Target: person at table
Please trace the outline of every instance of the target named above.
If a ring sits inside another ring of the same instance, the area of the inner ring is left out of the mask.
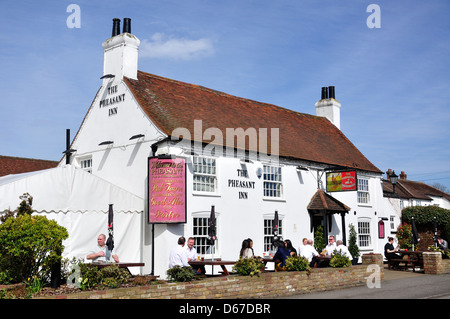
[[[314,262],[313,263],[313,258],[319,256],[319,254],[313,245],[313,241],[312,240],[308,240],[307,239],[306,244],[304,244],[301,250],[301,256],[307,259],[310,264],[311,268],[313,266]]]
[[[198,258],[198,254],[196,249],[194,246],[195,240],[193,237],[189,237],[187,241],[187,244],[185,248],[188,262],[197,260]],[[192,266],[194,270],[198,274],[205,274],[205,267],[203,266]]]
[[[448,242],[440,237],[438,239],[438,248],[442,249],[443,250],[448,250]]]
[[[195,239],[193,237],[189,237],[187,241],[187,244],[185,248],[188,261],[188,262],[192,260],[197,260],[198,258],[198,254],[196,249],[194,246]]]
[[[250,258],[254,256],[253,249],[252,251],[251,244],[252,242],[248,239],[244,239],[246,240],[243,240],[239,256],[239,258]]]
[[[384,250],[384,254],[387,260],[389,261],[392,259],[402,259],[402,257],[394,252],[398,251],[398,247],[396,248],[395,249],[393,244],[394,242],[394,238],[392,237],[388,237],[388,243],[385,244]],[[400,262],[392,262],[394,268],[397,268]]]
[[[308,240],[307,238],[303,238],[302,241],[302,243],[299,248],[299,255],[302,255],[302,250],[304,247],[305,246],[308,244]]]
[[[184,247],[186,240],[183,236],[178,239],[178,245],[171,250],[169,258],[169,269],[170,269],[178,265],[178,266],[183,267],[187,267],[191,266],[189,265],[187,256],[186,251]]]
[[[340,252],[341,254],[342,255],[348,257],[351,261],[353,258],[347,247],[344,245],[342,240],[337,240],[336,243],[336,251]]]
[[[275,254],[273,258],[273,260],[275,264],[275,271],[285,270],[285,263],[287,258],[291,256],[291,252],[287,246],[289,245],[284,241],[283,245],[280,246]]]
[[[118,263],[119,259],[117,255],[115,254],[109,256],[110,252],[111,253],[108,249],[106,245],[106,235],[104,234],[100,234],[97,239],[97,245],[90,250],[88,256],[87,254],[86,259],[91,260],[93,261],[91,262],[105,262],[110,261],[110,257],[112,257],[115,262]]]
[[[324,249],[321,254],[325,256],[327,256],[331,257],[331,256],[336,248],[335,237],[331,235],[330,235],[328,239],[328,244]]]
[[[297,250],[293,247],[292,242],[288,239],[286,239],[285,242],[286,247],[288,248],[290,252],[290,256],[296,256],[297,254]]]

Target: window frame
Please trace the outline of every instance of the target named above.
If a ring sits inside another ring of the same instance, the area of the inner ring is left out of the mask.
[[[263,199],[284,199],[283,184],[283,171],[281,166],[270,165],[264,164],[263,167]]]
[[[192,163],[193,166],[192,183],[193,194],[218,194],[218,184],[217,163],[217,159],[212,157],[202,156],[193,156]]]
[[[371,219],[366,217],[362,217],[364,218],[358,218],[357,223],[358,231],[357,229],[358,246],[363,250],[367,250],[372,248],[373,243],[372,236]]]
[[[357,201],[358,205],[365,205],[370,206],[371,204],[370,191],[369,182],[369,178],[365,177],[359,177],[358,175],[357,190]]]

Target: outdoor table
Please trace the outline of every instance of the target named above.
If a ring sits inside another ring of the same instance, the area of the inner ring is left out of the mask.
[[[198,267],[202,266],[209,265],[213,266],[218,265],[222,268],[223,274],[224,275],[226,276],[230,274],[225,266],[228,265],[233,265],[237,262],[235,261],[229,261],[215,260],[209,259],[207,260],[193,260],[189,261],[189,264],[192,266],[198,266]]]
[[[119,267],[120,268],[126,268],[127,271],[131,274],[129,267],[141,267],[145,266],[145,263],[121,262],[118,263],[114,262],[92,262],[92,266],[93,265],[99,268],[103,268],[115,265]]]
[[[413,270],[414,273],[415,271],[415,267],[417,266],[421,268],[423,268],[423,251],[416,251],[402,250],[399,250],[394,252],[402,257],[398,259],[390,259],[389,262],[389,269],[390,267],[390,262],[394,261],[402,263],[402,262],[406,264],[405,265],[398,268],[407,268],[409,263],[410,264]],[[407,256],[407,259],[403,259],[404,256]]]
[[[330,256],[324,256],[320,255],[318,256],[314,256],[312,261],[314,265],[314,268],[320,267],[320,264],[325,261],[329,261],[328,262],[332,259],[331,258]]]

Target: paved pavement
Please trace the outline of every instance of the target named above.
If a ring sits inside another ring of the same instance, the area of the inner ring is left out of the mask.
[[[384,272],[384,279],[380,283],[379,288],[370,288],[366,285],[358,287],[342,289],[337,290],[291,296],[285,299],[450,299],[450,274],[434,275],[423,274],[422,272],[402,271],[389,270],[385,267]]]

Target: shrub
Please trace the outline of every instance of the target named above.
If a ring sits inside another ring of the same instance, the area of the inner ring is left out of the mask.
[[[34,278],[38,277],[44,281],[49,281],[51,273],[52,266],[61,261],[61,255],[63,248],[62,241],[68,237],[68,232],[64,227],[60,226],[54,220],[49,220],[44,216],[32,216],[28,214],[24,214],[13,218],[8,218],[4,223],[0,224],[0,273],[0,277],[4,282],[13,283],[25,282],[29,278]]]
[[[178,265],[167,270],[167,274],[169,278],[169,280],[175,281],[186,282],[190,281],[195,277],[195,273],[192,267],[182,267]]]
[[[241,258],[237,261],[233,267],[233,271],[240,275],[246,276],[250,275],[251,276],[257,275],[258,276],[265,267],[264,263],[258,258],[254,257],[255,258]]]
[[[79,263],[81,280],[80,285],[80,289],[84,290],[96,287],[118,288],[122,284],[127,282],[131,276],[126,269],[120,268],[116,265],[112,264],[110,266],[102,268],[98,268],[97,266],[91,264],[87,264]]]
[[[348,249],[350,253],[354,259],[358,258],[360,255],[360,251],[358,246],[357,245],[357,234],[355,228],[353,224],[350,224],[349,227],[349,235],[350,233],[349,244]]]
[[[319,226],[315,229],[314,234],[314,248],[317,250],[315,251],[321,252],[326,246],[324,235],[323,228],[322,226]]]
[[[411,249],[412,247],[412,227],[410,224],[404,223],[403,224],[399,226],[397,232],[396,236],[401,249]]]
[[[346,267],[350,267],[352,264],[349,258],[341,253],[335,250],[330,261],[330,266],[336,268]]]
[[[301,256],[289,256],[286,260],[285,264],[286,268],[286,270],[291,271],[310,271],[311,269],[309,263],[309,261],[305,258]]]

